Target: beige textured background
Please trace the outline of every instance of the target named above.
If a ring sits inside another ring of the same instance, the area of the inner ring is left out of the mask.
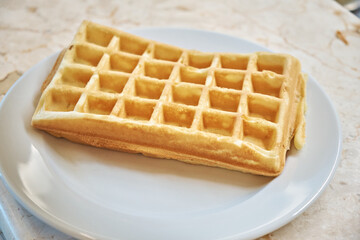
[[[304,69],[317,79],[332,100],[339,114],[342,126],[343,142],[341,162],[333,180],[318,200],[306,211],[292,222],[275,232],[263,237],[267,239],[360,239],[360,20],[331,0],[275,1],[196,1],[192,0],[172,1],[114,1],[35,0],[31,1],[9,0],[0,0],[0,101],[11,85],[29,68],[44,58],[66,46],[71,40],[81,21],[85,19],[122,29],[151,26],[178,26],[215,31],[243,38],[263,45],[273,50],[292,54],[301,60]],[[11,200],[6,190],[0,191],[2,205],[12,210],[6,214],[14,218],[15,233],[10,233],[2,222],[3,232],[9,235],[24,236],[28,239],[69,239],[65,236],[41,223]]]

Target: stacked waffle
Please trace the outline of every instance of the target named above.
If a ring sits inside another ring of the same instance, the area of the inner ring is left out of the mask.
[[[70,47],[61,53],[50,74],[43,85],[42,94],[32,120],[32,125],[59,137],[94,146],[130,152],[137,152],[152,156],[179,160],[190,163],[221,167],[234,170],[269,176],[280,175],[285,163],[286,153],[294,136],[296,148],[301,148],[304,142],[305,79],[298,60],[288,55],[262,52],[247,54],[225,53],[206,53],[184,49],[135,36],[115,29],[84,21],[80,27]]]

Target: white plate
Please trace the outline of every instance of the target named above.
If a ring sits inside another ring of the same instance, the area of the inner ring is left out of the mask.
[[[47,58],[26,72],[16,83],[7,94],[0,107],[0,167],[4,181],[17,200],[32,213],[50,225],[73,236],[81,238],[114,239],[225,239],[255,238],[275,230],[295,218],[317,198],[329,182],[338,163],[341,141],[340,130],[338,118],[329,99],[315,80],[310,77],[308,84],[307,140],[305,147],[300,151],[290,151],[284,171],[280,176],[274,179],[215,168],[191,165],[175,161],[149,158],[138,154],[128,154],[89,147],[53,137],[41,131],[33,129],[30,124],[31,118],[40,95],[39,89],[57,57],[56,54]],[[131,31],[139,35],[184,47],[206,51],[254,52],[267,49],[244,40],[211,32],[183,29],[143,29]]]

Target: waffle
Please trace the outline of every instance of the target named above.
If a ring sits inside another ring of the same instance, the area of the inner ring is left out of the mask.
[[[261,52],[247,54],[227,53],[208,53],[185,49],[142,38],[128,33],[90,22],[83,21],[71,45],[61,53],[50,74],[43,84],[41,97],[32,119],[32,125],[55,136],[98,147],[142,154],[155,157],[178,160],[190,163],[218,167],[267,176],[276,176],[281,173],[285,163],[286,153],[294,137],[296,148],[300,149],[304,143],[304,134],[305,88],[306,80],[298,60],[291,56],[284,54]]]

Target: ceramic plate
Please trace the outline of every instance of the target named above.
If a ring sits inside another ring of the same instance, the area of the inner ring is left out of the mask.
[[[308,99],[306,146],[300,151],[290,150],[283,173],[278,178],[269,178],[209,167],[192,165],[170,160],[155,159],[136,154],[130,154],[94,148],[59,139],[32,128],[30,124],[31,118],[40,95],[39,89],[57,57],[55,53],[26,72],[11,89],[3,100],[0,107],[0,168],[4,182],[18,201],[33,214],[50,225],[66,233],[79,238],[100,239],[232,239],[255,238],[276,230],[296,217],[316,199],[329,182],[333,175],[338,162],[341,142],[339,120],[329,99],[316,81],[310,76],[307,87]],[[267,49],[244,40],[216,33],[184,29],[154,29],[133,30],[135,34],[187,48],[205,51],[245,52],[262,51]]]

